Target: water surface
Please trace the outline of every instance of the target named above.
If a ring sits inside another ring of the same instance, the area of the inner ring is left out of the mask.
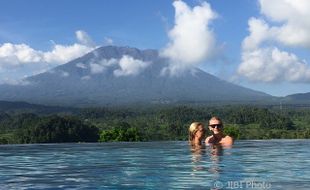
[[[236,141],[232,149],[222,149],[214,147],[208,147],[198,150],[192,150],[186,142],[150,142],[128,143],[105,143],[83,144],[42,144],[20,145],[0,145],[0,189],[132,189],[310,189],[310,153],[309,146],[310,140],[253,140],[249,141]]]

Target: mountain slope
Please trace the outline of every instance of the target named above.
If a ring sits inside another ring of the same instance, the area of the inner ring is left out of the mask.
[[[159,57],[157,50],[141,50],[134,48],[125,47],[105,46],[97,49],[79,58],[57,67],[47,72],[24,79],[29,83],[29,85],[17,86],[4,85],[0,86],[0,100],[23,101],[34,103],[53,105],[80,106],[117,105],[140,103],[152,103],[199,102],[230,101],[239,101],[244,102],[265,100],[272,97],[264,93],[245,88],[222,80],[201,70],[196,68],[180,76],[174,77],[162,73],[163,68],[167,67],[167,61]]]
[[[286,103],[299,103],[300,105],[300,103],[304,104],[302,103],[309,104],[310,102],[310,92],[306,93],[302,93],[292,94],[287,96],[282,99],[283,102]]]

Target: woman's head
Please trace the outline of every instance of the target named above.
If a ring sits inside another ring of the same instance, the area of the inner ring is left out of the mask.
[[[198,122],[194,122],[190,125],[189,130],[189,140],[192,144],[196,142],[201,142],[205,136],[205,131],[203,123]]]
[[[209,120],[209,126],[208,124],[209,130],[210,130],[215,134],[217,134],[223,131],[223,124],[220,118],[215,116],[213,117]]]

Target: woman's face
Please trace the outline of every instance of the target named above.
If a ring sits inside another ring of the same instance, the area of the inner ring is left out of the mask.
[[[217,119],[213,119],[209,121],[209,129],[215,134],[217,134],[221,132],[223,128],[223,127],[222,123],[218,120]]]
[[[198,128],[197,132],[195,134],[195,138],[199,139],[197,140],[202,140],[205,136],[205,130],[203,126],[201,125],[199,125]]]

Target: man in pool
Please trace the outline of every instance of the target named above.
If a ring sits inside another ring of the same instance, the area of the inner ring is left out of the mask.
[[[206,138],[205,143],[208,144],[219,145],[226,146],[230,146],[233,144],[233,140],[232,137],[223,134],[223,124],[220,118],[216,117],[212,117],[209,121],[209,126],[208,124],[209,129],[212,133],[212,135]]]

